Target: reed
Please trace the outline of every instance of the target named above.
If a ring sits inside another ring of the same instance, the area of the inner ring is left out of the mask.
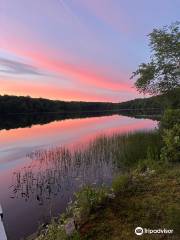
[[[120,135],[116,134],[109,136],[105,136],[103,135],[93,140],[87,145],[83,146],[83,145],[73,149],[69,149],[64,147],[56,147],[37,151],[30,153],[27,157],[31,159],[29,166],[25,167],[19,171],[14,173],[12,187],[12,198],[21,197],[27,201],[31,198],[37,199],[37,200],[41,206],[44,202],[44,201],[52,198],[58,195],[62,195],[68,191],[78,190],[80,188],[85,185],[97,185],[108,184],[110,185],[113,178],[118,173],[132,168],[147,158],[147,153],[150,152],[153,157],[158,159],[160,152],[160,147],[161,143],[159,135],[157,131],[151,131],[147,132],[139,132]],[[150,145],[152,149],[148,149]]]

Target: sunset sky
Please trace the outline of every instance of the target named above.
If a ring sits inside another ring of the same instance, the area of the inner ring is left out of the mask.
[[[131,75],[132,71],[136,70],[139,63],[148,60],[149,53],[147,35],[154,28],[169,24],[179,19],[180,0],[116,0],[0,0],[0,94],[21,95],[29,95],[33,97],[43,97],[52,99],[69,100],[96,101],[107,101],[120,102],[138,97],[142,97],[133,87],[133,80],[129,79]]]

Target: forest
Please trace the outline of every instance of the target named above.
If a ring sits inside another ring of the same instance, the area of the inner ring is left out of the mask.
[[[112,103],[90,102],[78,102],[74,101],[68,102],[56,100],[52,100],[40,98],[32,98],[28,96],[12,96],[6,95],[4,96],[0,96],[0,113],[8,114],[11,113],[27,113],[56,112],[74,112],[89,111],[108,110],[112,109],[115,105]]]
[[[71,112],[100,111],[123,110],[146,110],[151,109],[158,110],[163,110],[167,108],[180,108],[180,87],[175,89],[167,93],[145,98],[141,98],[119,103],[105,102],[81,102],[73,101],[69,102],[56,100],[52,100],[40,98],[32,98],[28,96],[27,97],[23,96],[10,96],[8,95],[0,96],[0,113],[3,114],[31,113],[35,113],[50,112],[48,113],[57,112]]]

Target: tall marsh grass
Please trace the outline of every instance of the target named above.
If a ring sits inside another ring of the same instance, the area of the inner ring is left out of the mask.
[[[104,184],[110,184],[115,175],[134,167],[148,158],[155,160],[159,158],[161,144],[161,140],[158,131],[149,131],[145,132],[139,132],[120,135],[118,133],[111,136],[101,136],[90,142],[85,146],[79,147],[73,150],[63,147],[59,147],[36,151],[29,154],[28,157],[32,160],[30,165],[14,173],[12,188],[13,196],[11,197],[21,197],[27,200],[32,197],[38,200],[40,204],[43,204],[44,199],[50,199],[60,194],[64,195],[68,191],[77,191],[81,186],[95,184],[99,185]]]

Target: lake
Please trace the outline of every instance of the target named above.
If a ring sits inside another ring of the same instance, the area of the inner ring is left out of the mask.
[[[72,199],[73,193],[79,189],[83,184],[95,184],[100,185],[103,183],[109,185],[113,177],[116,173],[116,167],[112,162],[101,159],[101,161],[93,161],[85,162],[77,156],[77,161],[72,161],[67,150],[67,148],[71,151],[77,150],[84,147],[95,138],[102,135],[110,135],[114,133],[124,133],[154,129],[157,125],[157,121],[148,119],[142,119],[123,116],[111,113],[113,115],[104,116],[100,115],[95,117],[91,116],[75,118],[67,117],[51,121],[49,118],[43,121],[38,120],[36,125],[29,120],[30,116],[26,116],[22,115],[17,118],[13,115],[11,119],[15,118],[15,124],[5,120],[1,121],[3,124],[0,131],[0,200],[4,213],[4,224],[9,240],[18,240],[31,234],[36,231],[40,223],[48,222],[52,216],[56,216],[65,210],[68,202]],[[22,124],[18,124],[18,118],[21,123]]]

